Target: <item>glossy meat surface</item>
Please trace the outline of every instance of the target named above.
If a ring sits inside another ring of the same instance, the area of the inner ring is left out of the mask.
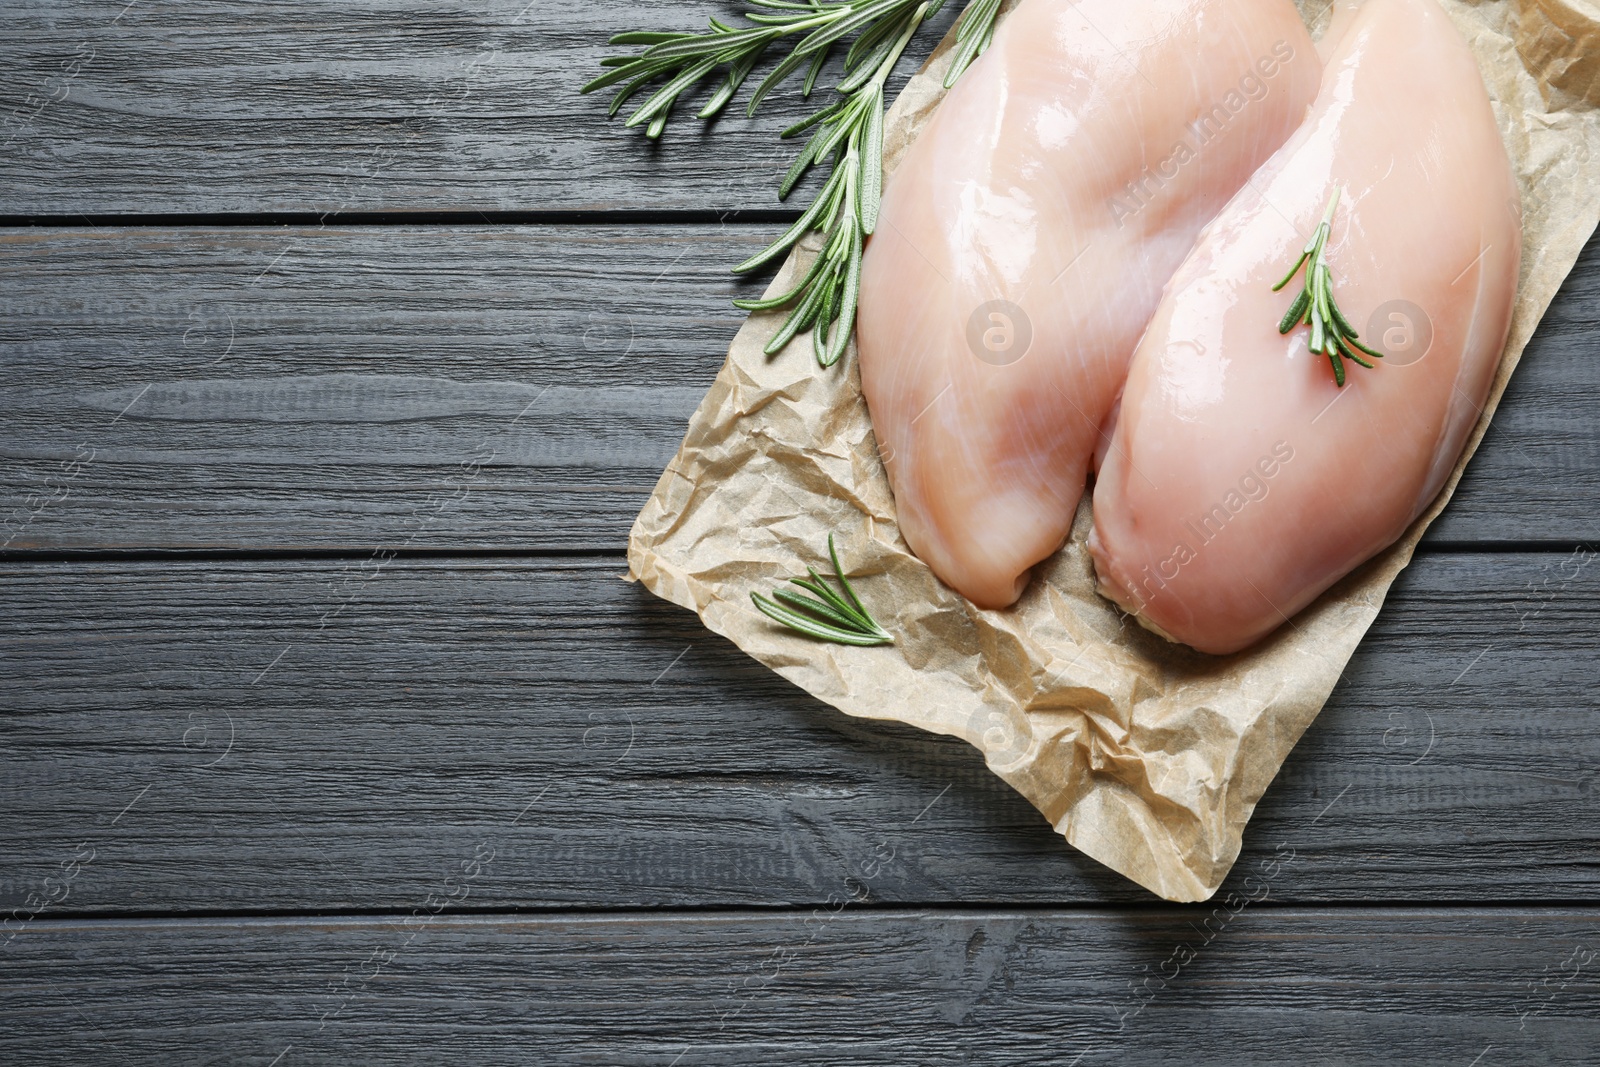
[[[1212,224],[1170,285],[1135,357],[1094,494],[1095,527],[1090,544],[1102,590],[1160,633],[1209,653],[1242,650],[1278,627],[1345,574],[1400,537],[1442,488],[1485,401],[1508,331],[1520,259],[1520,200],[1475,58],[1434,0],[1368,0],[1352,18],[1341,19],[1315,107],[1304,126]],[[1365,341],[1389,354],[1371,370],[1350,366],[1348,385],[1338,388],[1327,358],[1310,353],[1306,327],[1281,337],[1276,325],[1301,287],[1301,277],[1276,294],[1270,288],[1292,265],[1321,218],[1335,184],[1344,190],[1327,246],[1335,299]]]
[[[1068,532],[1102,426],[1124,379],[1130,357],[1166,283],[1205,224],[1299,125],[1316,90],[1321,63],[1292,4],[1285,0],[1024,0],[1001,26],[991,47],[948,95],[887,184],[881,220],[865,254],[858,335],[863,388],[893,487],[902,530],[911,548],[948,584],[982,607],[1007,606],[1021,594],[1031,566],[1058,550]]]

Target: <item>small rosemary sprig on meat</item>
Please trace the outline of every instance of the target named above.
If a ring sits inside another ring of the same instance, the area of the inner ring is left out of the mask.
[[[772,600],[752,592],[751,597],[757,609],[775,621],[803,634],[841,644],[860,646],[892,644],[894,640],[867,612],[844,573],[835,547],[833,535],[829,534],[828,549],[835,576],[843,591],[843,596],[825,582],[813,566],[808,568],[809,579],[791,579],[792,583],[814,594],[815,598],[805,597],[785,589],[775,590]]]
[[[702,120],[716,115],[732,100],[771,45],[785,37],[804,35],[763,79],[746,106],[751,115],[776,87],[808,63],[801,91],[808,98],[833,48],[855,35],[845,54],[837,101],[783,132],[785,139],[816,128],[779,189],[783,200],[815,165],[831,163],[832,173],[800,220],[762,252],[734,268],[735,274],[752,272],[785,253],[811,230],[823,233],[823,249],[796,286],[777,298],[734,302],[745,311],[795,306],[766,351],[773,355],[803,330],[811,328],[818,363],[831,367],[843,354],[854,328],[863,242],[875,229],[882,183],[882,144],[885,83],[915,32],[942,7],[944,0],[854,0],[850,2],[746,0],[754,9],[743,16],[754,25],[738,29],[713,19],[707,34],[632,32],[612,37],[612,44],[645,45],[642,53],[603,60],[609,71],[582,88],[585,93],[625,82],[611,101],[612,115],[645,86],[666,79],[625,122],[630,127],[644,124],[647,137],[659,138],[677,101],[725,66],[725,78],[698,113]],[[945,83],[948,88],[991,43],[1001,0],[971,0],[957,23],[957,45]]]
[[[1281,291],[1308,261],[1305,286],[1279,323],[1279,334],[1287,334],[1298,325],[1309,324],[1311,331],[1310,352],[1327,356],[1333,369],[1337,385],[1343,387],[1346,378],[1343,360],[1348,359],[1369,370],[1375,367],[1358,353],[1382,359],[1384,354],[1360,343],[1357,332],[1339,308],[1332,294],[1331,273],[1326,263],[1325,246],[1331,232],[1331,224],[1342,190],[1336,186],[1324,216],[1301,256],[1289,273],[1273,288],[1273,292]]]

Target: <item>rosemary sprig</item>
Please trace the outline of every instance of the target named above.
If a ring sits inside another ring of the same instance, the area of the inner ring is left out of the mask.
[[[704,120],[718,114],[738,91],[771,44],[785,37],[805,34],[784,59],[764,78],[746,108],[751,115],[772,90],[809,61],[802,92],[808,96],[835,43],[859,31],[852,53],[881,44],[884,24],[893,24],[918,5],[918,0],[867,0],[863,2],[825,3],[820,0],[747,0],[755,10],[743,13],[752,26],[737,29],[713,18],[706,34],[641,32],[622,33],[611,38],[612,45],[646,45],[640,55],[607,58],[601,64],[612,69],[583,87],[584,94],[626,81],[614,97],[609,111],[614,116],[624,103],[645,86],[661,79],[667,79],[626,121],[628,127],[646,124],[646,136],[659,138],[675,103],[722,67],[727,67],[726,78],[697,115]]]
[[[677,100],[725,66],[726,77],[698,114],[709,119],[728,105],[772,44],[784,37],[805,34],[759,84],[746,108],[752,115],[769,93],[808,62],[801,93],[808,99],[833,48],[855,35],[844,57],[839,99],[783,132],[784,139],[815,130],[779,188],[783,201],[814,166],[830,161],[832,173],[801,218],[765,250],[734,268],[735,273],[751,273],[785,253],[811,231],[823,233],[823,249],[795,287],[774,299],[734,301],[742,310],[769,310],[795,305],[766,352],[774,355],[802,330],[811,329],[817,360],[824,368],[838,362],[854,330],[863,243],[876,227],[882,183],[884,84],[916,31],[943,6],[944,0],[853,0],[849,2],[746,0],[755,10],[744,13],[752,27],[734,28],[713,19],[708,34],[632,32],[613,36],[612,43],[646,46],[642,54],[604,59],[609,71],[582,88],[585,93],[625,82],[611,101],[611,115],[649,83],[666,80],[627,120],[627,126],[644,125],[647,137],[659,137]],[[1001,0],[971,0],[956,25],[957,47],[944,83],[948,88],[991,43]]]
[[[842,596],[825,582],[814,567],[808,567],[809,579],[791,579],[792,583],[814,594],[814,598],[802,596],[786,589],[776,590],[772,600],[752,592],[751,597],[757,609],[775,621],[804,634],[836,643],[859,646],[892,644],[894,640],[867,612],[844,573],[835,547],[833,535],[829,534],[828,549],[835,577],[843,592]]]
[[[628,100],[650,83],[666,80],[626,121],[628,127],[644,124],[649,138],[659,138],[677,101],[725,66],[725,78],[697,115],[704,120],[721,112],[743,85],[770,45],[783,38],[804,34],[787,55],[763,80],[746,108],[751,116],[769,93],[809,61],[801,93],[808,98],[834,46],[853,34],[857,35],[846,56],[846,69],[862,66],[875,68],[906,18],[921,5],[920,0],[854,0],[847,2],[776,0],[746,0],[756,10],[743,13],[751,27],[736,28],[712,18],[708,34],[635,31],[613,36],[610,44],[645,46],[638,55],[610,57],[601,62],[609,70],[583,87],[583,94],[625,82],[613,98],[609,113],[615,115]],[[972,0],[957,25],[958,48],[945,81],[946,88],[989,46],[1001,0]],[[933,17],[945,0],[928,0],[925,18]]]
[[[811,328],[817,363],[826,368],[837,362],[848,344],[855,323],[864,239],[876,230],[882,184],[882,148],[885,80],[931,6],[925,1],[905,17],[875,68],[861,65],[837,87],[843,98],[783,132],[785,139],[816,127],[785,178],[778,195],[784,200],[809,170],[832,153],[834,168],[809,209],[781,236],[761,252],[732,269],[745,274],[782,255],[812,229],[824,233],[823,247],[810,267],[790,290],[766,299],[735,300],[735,306],[748,311],[768,310],[794,305],[784,324],[763,349],[769,356],[778,353],[799,332]]]
[[[1279,334],[1287,334],[1298,325],[1307,324],[1311,327],[1310,352],[1328,357],[1339,388],[1345,384],[1346,376],[1343,360],[1348,359],[1365,368],[1374,369],[1374,364],[1367,362],[1358,352],[1382,359],[1384,354],[1360,343],[1357,332],[1339,308],[1332,294],[1331,273],[1326,263],[1325,246],[1331,232],[1331,224],[1342,190],[1336,185],[1322,221],[1294,266],[1280,282],[1272,288],[1274,292],[1282,290],[1309,259],[1304,287],[1279,323]]]

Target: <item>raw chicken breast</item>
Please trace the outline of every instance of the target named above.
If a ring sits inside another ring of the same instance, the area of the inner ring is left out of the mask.
[[[1320,60],[1290,0],[1024,0],[1000,27],[990,48],[948,95],[890,179],[876,233],[865,254],[858,334],[862,383],[907,543],[942,579],[981,607],[1004,607],[1021,595],[1029,568],[1062,546],[1083,491],[1086,469],[1135,347],[1166,283],[1201,229],[1303,120],[1319,79]]]
[[[1278,627],[1352,569],[1397,539],[1438,494],[1481,410],[1505,341],[1517,282],[1521,238],[1518,194],[1480,73],[1464,41],[1434,0],[1369,0],[1351,20],[1340,19],[1319,96],[1307,123],[1213,222],[1173,280],[1136,354],[1095,491],[1091,548],[1102,590],[1158,632],[1209,653],[1243,649]],[[1372,370],[1347,363],[1348,383],[1340,389],[1327,357],[1310,353],[1306,326],[1280,336],[1277,324],[1303,286],[1304,271],[1279,293],[1271,288],[1293,264],[1320,221],[1336,185],[1342,188],[1326,250],[1334,298],[1364,342],[1388,353]]]

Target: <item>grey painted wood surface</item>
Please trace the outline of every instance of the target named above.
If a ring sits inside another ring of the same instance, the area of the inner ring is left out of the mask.
[[[1148,895],[1075,853],[963,743],[900,726],[847,719],[768,672],[678,610],[621,581],[621,561],[381,560],[10,565],[0,572],[9,608],[0,622],[0,702],[9,710],[0,740],[0,904],[22,907],[82,844],[95,858],[54,912],[401,908],[452,866],[461,841],[491,840],[500,856],[473,901],[494,908],[811,905],[859,869],[890,830],[902,834],[895,866],[874,883],[875,899],[911,903],[1151,901]],[[1286,847],[1303,858],[1273,883],[1284,901],[1593,900],[1600,815],[1593,784],[1600,765],[1600,561],[1583,554],[1425,555],[1405,575],[1324,714],[1298,748],[1251,824],[1232,888]]]
[[[737,5],[647,0],[612,6],[569,0],[381,0],[355,5],[327,0],[224,0],[199,6],[120,0],[87,0],[69,5],[27,0],[9,5],[0,61],[0,212],[11,214],[234,212],[274,211],[324,213],[409,210],[682,210],[777,209],[776,189],[798,146],[777,140],[776,133],[812,109],[793,92],[778,93],[754,120],[733,109],[709,129],[687,109],[658,146],[606,116],[606,95],[579,96],[577,89],[601,72],[600,58],[624,52],[605,43],[612,33],[633,29],[704,31],[708,14],[733,15]],[[948,27],[959,5],[951,4],[920,36],[891,86],[894,91]]]
[[[603,226],[396,229],[12,231],[1,250],[10,308],[0,343],[9,373],[0,390],[0,438],[8,475],[3,505],[12,547],[222,547],[259,550],[313,546],[621,547],[629,523],[672,454],[741,317],[730,299],[753,290],[733,280],[727,266],[761,247],[762,233],[751,227]]]
[[[689,122],[652,147],[574,92],[623,27],[694,28],[710,9],[659,0],[607,7],[564,0],[211,3],[23,0],[10,6],[0,50],[0,217],[49,216],[53,227],[0,231],[0,566],[0,1062],[792,1064],[1593,1063],[1600,1059],[1596,981],[1597,576],[1600,462],[1593,332],[1600,319],[1600,244],[1593,243],[1550,311],[1460,492],[1253,820],[1236,874],[1213,905],[1170,909],[1069,849],[959,741],[833,713],[620,577],[625,529],[672,451],[740,319],[727,269],[776,231],[773,189],[792,152],[772,134],[803,106],[787,99],[753,122],[730,114],[711,135]]]
[[[674,452],[742,317],[729,300],[752,289],[729,276],[726,267],[760,247],[769,226],[600,224],[569,226],[10,230],[0,248],[7,313],[0,325],[0,463],[0,539],[12,549],[223,548],[238,550],[371,547],[622,550],[630,522]],[[1551,308],[1455,501],[1430,534],[1435,541],[1600,541],[1600,364],[1593,339],[1600,319],[1600,242],[1594,243]]]
[[[438,883],[406,913],[374,919],[33,922],[3,951],[8,983],[0,1055],[31,1064],[221,1062],[262,1066],[440,1061],[463,1064],[588,1064],[615,1067],[776,1064],[857,1065],[1284,1065],[1398,1064],[1446,1067],[1593,1064],[1600,1055],[1600,930],[1592,910],[1281,909],[1256,904],[1114,913],[1069,910],[908,912],[860,907],[841,886],[837,904],[806,913],[525,917],[452,917],[448,901],[473,899],[473,882],[465,873],[452,891]],[[466,835],[454,855],[471,858],[483,844]]]

